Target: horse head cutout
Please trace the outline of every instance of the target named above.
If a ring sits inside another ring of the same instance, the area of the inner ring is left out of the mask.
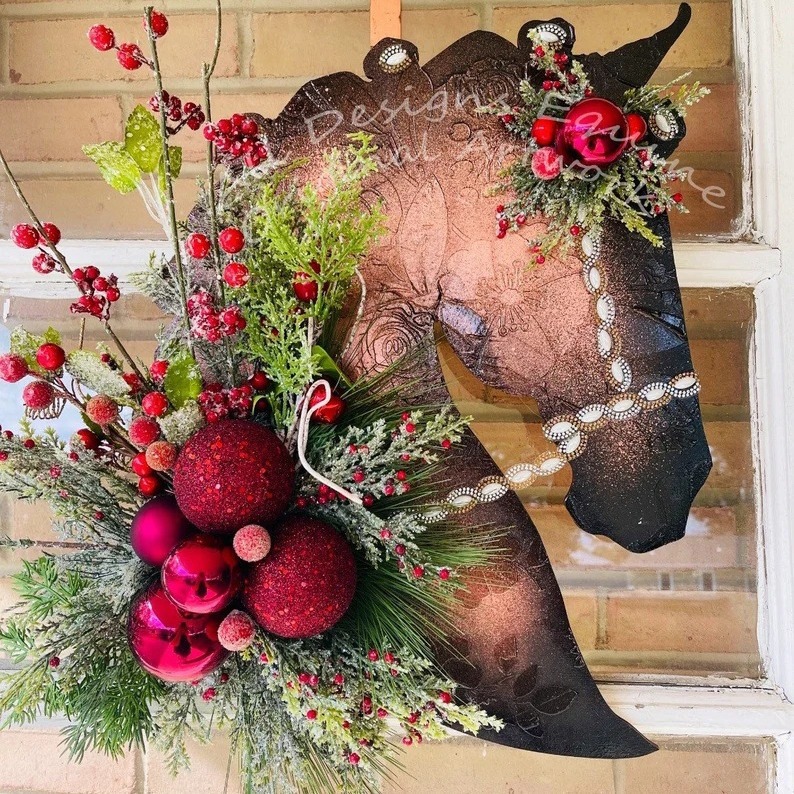
[[[495,117],[476,110],[496,98],[515,105],[521,79],[540,80],[529,67],[529,29],[540,29],[570,55],[575,31],[564,19],[526,22],[515,46],[496,34],[480,31],[465,36],[422,67],[415,45],[399,39],[383,39],[364,59],[365,80],[350,73],[337,73],[306,83],[275,120],[261,120],[274,155],[281,160],[306,158],[299,179],[321,179],[323,149],[344,145],[351,131],[372,134],[382,166],[368,181],[367,201],[383,203],[390,234],[362,263],[362,304],[348,343],[345,364],[352,373],[384,367],[440,328],[462,362],[485,383],[537,400],[552,451],[506,475],[511,488],[570,462],[574,479],[565,504],[578,525],[589,532],[607,535],[632,551],[645,551],[681,537],[692,501],[712,466],[702,427],[666,216],[652,219],[652,228],[666,243],[659,250],[616,223],[607,223],[600,238],[586,237],[577,253],[550,257],[542,267],[529,269],[526,239],[519,233],[495,238],[494,199],[488,192],[505,163],[516,155],[516,142]],[[483,583],[474,583],[464,596],[455,643],[463,658],[440,651],[440,660],[474,698],[506,721],[507,728],[486,738],[509,745],[552,753],[601,757],[630,757],[653,751],[654,746],[608,709],[592,680],[568,624],[561,596],[539,535],[517,496],[511,492],[494,502],[484,496],[483,482],[503,495],[505,478],[472,433],[451,465],[463,493],[478,493],[482,504],[455,520],[497,524],[508,531],[513,554]],[[606,55],[572,55],[583,64],[599,94],[619,102],[628,87],[644,85],[689,21],[689,7],[683,4],[675,21],[663,31]],[[673,117],[651,125],[660,152],[670,153],[685,132],[682,121]],[[448,401],[439,359],[433,348],[418,375]],[[526,238],[543,232],[543,217],[527,222]]]

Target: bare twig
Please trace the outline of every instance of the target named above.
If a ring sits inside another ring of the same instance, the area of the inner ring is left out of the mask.
[[[183,262],[176,213],[170,157],[166,111],[166,104],[163,100],[162,74],[160,67],[156,39],[151,24],[152,6],[147,6],[145,10],[146,30],[150,45],[152,69],[154,76],[159,109],[160,129],[163,148],[163,159],[166,195],[166,205],[176,266],[176,272],[182,305],[188,346],[192,348],[191,332],[187,301],[187,280]]]

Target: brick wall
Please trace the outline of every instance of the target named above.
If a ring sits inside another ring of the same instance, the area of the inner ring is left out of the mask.
[[[120,40],[140,40],[143,34],[136,0],[49,0],[37,2],[6,0],[0,11],[0,143],[43,215],[57,219],[70,237],[143,238],[161,234],[138,201],[110,193],[80,151],[80,144],[120,136],[122,120],[132,107],[151,93],[146,70],[123,72],[111,54],[100,54],[89,46],[84,35],[91,24],[101,20],[114,27]],[[295,90],[309,78],[345,68],[358,73],[369,44],[367,4],[361,0],[232,0],[226,3],[224,46],[218,66],[216,115],[240,110],[276,114]],[[738,149],[736,102],[732,62],[730,2],[693,2],[693,22],[663,63],[657,78],[666,81],[687,71],[713,88],[713,94],[692,112],[691,133],[682,149],[682,161],[696,169],[699,186],[715,185],[726,189],[725,210],[708,207],[691,186],[685,191],[692,214],[673,217],[677,235],[727,234],[737,213]],[[427,60],[461,35],[477,29],[493,30],[514,41],[520,25],[528,19],[563,15],[576,25],[579,51],[607,50],[663,27],[674,17],[677,3],[606,0],[536,4],[496,0],[488,2],[457,0],[405,0],[403,34],[418,45],[422,58]],[[199,65],[209,57],[214,35],[210,0],[171,0],[159,4],[170,14],[172,25],[161,47],[167,87],[186,100],[199,96]],[[186,209],[194,188],[192,178],[201,172],[201,136],[187,131],[182,142],[189,160],[177,192]],[[16,216],[6,185],[0,186],[0,231],[5,232]]]

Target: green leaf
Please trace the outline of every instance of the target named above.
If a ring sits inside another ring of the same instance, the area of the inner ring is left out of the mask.
[[[186,354],[170,363],[163,383],[166,395],[173,406],[179,410],[187,401],[197,399],[202,390],[202,380],[199,368],[194,358],[190,354]]]
[[[326,350],[318,345],[314,345],[311,352],[313,362],[316,366],[321,374],[335,381],[332,385],[336,386],[341,382],[348,388],[352,386],[351,382]]]
[[[141,179],[141,170],[122,143],[110,141],[104,143],[84,146],[83,151],[98,167],[103,177],[108,184],[120,193],[125,194],[135,190]]]
[[[177,179],[181,171],[182,163],[182,147],[169,147],[169,158],[171,169],[171,176],[172,180]],[[161,156],[158,166],[158,180],[161,193],[165,194],[166,189],[165,176],[165,157]]]
[[[149,110],[141,105],[137,105],[127,119],[125,130],[125,149],[143,172],[150,173],[158,169],[162,158],[163,146],[159,123]]]

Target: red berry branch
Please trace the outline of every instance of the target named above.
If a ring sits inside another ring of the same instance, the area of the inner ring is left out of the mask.
[[[45,274],[57,269],[75,281],[83,296],[69,308],[75,313],[89,313],[101,320],[104,328],[134,373],[145,380],[134,360],[112,328],[109,321],[110,304],[115,302],[121,297],[115,276],[101,277],[97,268],[91,268],[92,279],[88,280],[85,271],[80,269],[73,271],[57,246],[62,236],[58,227],[50,223],[42,224],[24,194],[0,148],[0,164],[16,196],[25,209],[31,222],[30,224],[18,224],[11,230],[11,238],[18,246],[26,249],[38,247],[40,252],[33,258],[32,267],[38,272]],[[95,293],[104,292],[104,297]]]

